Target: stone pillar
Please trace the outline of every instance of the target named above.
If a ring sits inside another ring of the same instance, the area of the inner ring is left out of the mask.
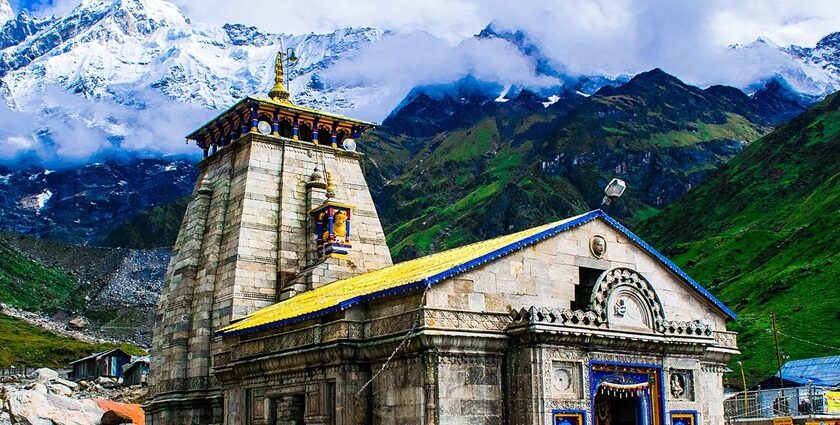
[[[295,115],[293,122],[292,136],[293,140],[299,140],[299,119],[298,115]]]
[[[200,269],[205,270],[193,292],[192,329],[190,340],[189,365],[188,376],[193,377],[203,377],[211,375],[211,343],[213,336],[212,320],[213,302],[213,297],[216,291],[217,272],[221,254],[221,240],[224,232],[230,186],[230,178],[229,173],[223,173],[215,183],[212,197],[209,203],[209,211],[206,224],[206,235],[204,239],[204,248],[201,254],[201,262]],[[224,155],[233,156],[232,152],[228,151]]]
[[[313,123],[312,130],[312,139],[314,144],[319,144],[318,137],[318,130],[319,120],[320,119],[316,118]]]
[[[371,377],[370,369],[366,365],[358,364],[346,364],[341,366],[341,371],[335,382],[335,396],[334,413],[336,425],[367,425],[371,420],[370,404],[371,390],[370,386],[361,391],[362,387]]]

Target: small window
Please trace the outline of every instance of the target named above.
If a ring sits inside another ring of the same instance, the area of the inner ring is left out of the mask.
[[[301,123],[299,126],[299,140],[309,142],[313,141],[313,136],[312,127],[307,123]]]
[[[588,310],[593,290],[598,279],[605,270],[579,267],[579,281],[575,288],[575,298],[571,304],[571,310]]]
[[[278,133],[281,137],[290,138],[292,137],[293,129],[292,123],[286,118],[284,118],[279,120],[278,125]]]

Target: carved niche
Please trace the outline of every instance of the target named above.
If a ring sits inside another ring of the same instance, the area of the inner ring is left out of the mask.
[[[689,401],[694,400],[693,375],[692,370],[673,370],[670,372],[669,383],[669,395],[671,399],[680,400],[687,400]]]
[[[659,330],[665,318],[664,309],[653,286],[639,273],[629,268],[614,268],[603,273],[593,289],[590,305],[591,309],[604,323],[608,323],[610,327],[616,327]]]
[[[579,363],[564,361],[552,361],[551,366],[551,387],[553,398],[572,399],[578,399],[582,397],[581,367]]]

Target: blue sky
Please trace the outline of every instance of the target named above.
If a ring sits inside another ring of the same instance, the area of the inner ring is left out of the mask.
[[[10,2],[13,8],[18,12],[23,9],[32,12],[36,12],[48,6],[52,5],[52,0],[11,0]]]

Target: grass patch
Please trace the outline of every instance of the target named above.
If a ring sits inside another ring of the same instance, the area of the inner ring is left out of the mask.
[[[34,367],[44,367],[59,368],[66,367],[67,363],[95,352],[100,352],[119,347],[128,353],[134,355],[143,355],[148,354],[141,349],[131,344],[90,343],[57,335],[31,324],[10,316],[0,314],[0,366],[6,367],[10,365]]]

